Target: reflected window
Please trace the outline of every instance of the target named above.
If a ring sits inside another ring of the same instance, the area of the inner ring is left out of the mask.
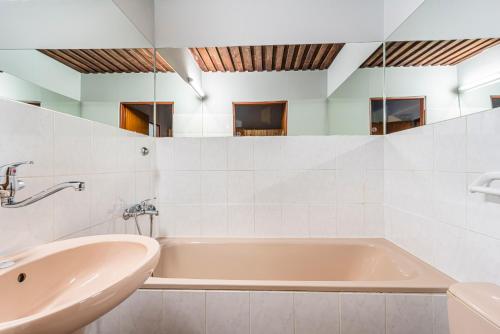
[[[287,135],[287,101],[274,101],[270,102],[243,102],[233,103],[233,134],[236,136],[283,136]]]
[[[386,133],[388,134],[420,126],[425,125],[425,97],[399,97],[397,98],[386,98],[385,102],[386,106]],[[383,99],[379,98],[373,98],[370,100],[371,104],[371,133],[374,135],[383,135]]]
[[[491,98],[492,104],[492,108],[500,108],[500,95],[496,96],[492,96]]]
[[[120,106],[120,128],[146,135],[153,136],[156,129],[156,137],[173,137],[173,102],[156,102],[156,111],[157,115],[156,120],[156,127],[154,123],[154,102],[136,102],[128,103],[123,102]]]

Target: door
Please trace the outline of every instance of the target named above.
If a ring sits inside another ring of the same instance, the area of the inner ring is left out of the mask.
[[[139,111],[135,110],[128,106],[124,104],[121,105],[122,110],[121,114],[120,127],[124,129],[136,132],[147,135],[149,135],[149,116]]]

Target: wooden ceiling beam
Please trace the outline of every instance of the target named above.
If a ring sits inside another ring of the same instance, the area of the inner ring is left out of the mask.
[[[327,44],[321,44],[319,47],[317,52],[312,61],[311,69],[314,70],[318,69],[326,53],[326,52],[331,45]]]
[[[101,57],[105,58],[108,62],[112,63],[117,67],[119,68],[120,72],[128,72],[128,70],[126,66],[125,66],[111,55],[112,54],[109,54],[108,50],[104,49],[96,49],[95,52],[99,54]]]
[[[318,45],[316,44],[311,44],[307,52],[306,57],[303,64],[302,69],[305,70],[309,70],[311,67],[311,63],[315,55],[318,48]]]
[[[482,48],[478,49],[476,49],[473,51],[469,53],[468,53],[459,59],[454,61],[448,65],[455,65],[460,63],[475,56],[480,53],[491,47],[498,45],[500,45],[500,40],[491,39],[491,43],[487,43],[487,45]]]
[[[289,45],[286,53],[285,66],[285,70],[288,71],[290,70],[292,66],[292,62],[294,61],[295,45]]]
[[[218,52],[216,47],[206,47],[207,50],[211,60],[215,67],[217,71],[224,72],[226,71],[222,62],[222,60]]]
[[[427,52],[434,47],[435,47],[438,42],[439,41],[427,41],[419,50],[412,54],[398,65],[399,66],[414,66],[414,60],[421,56]]]
[[[238,47],[229,47],[229,49],[233,63],[235,67],[236,71],[241,72],[245,71],[244,64],[243,66],[243,61],[241,55],[240,48]]]
[[[431,57],[426,61],[425,65],[432,66],[436,66],[443,65],[442,60],[452,56],[461,50],[473,41],[469,40],[458,40],[454,43],[455,44],[450,46],[443,50],[440,54],[436,54]]]
[[[240,72],[249,71],[267,71],[324,69],[328,67],[341,49],[344,44],[311,44],[293,45],[241,46],[209,48],[194,48],[190,49],[193,56],[202,71],[236,71]]]
[[[66,65],[82,73],[93,73],[94,71],[90,68],[85,65],[75,60],[66,54],[65,54],[63,50],[43,50],[44,53]]]
[[[493,39],[480,39],[464,48],[459,52],[442,61],[448,65],[452,65],[457,64],[471,57],[476,54],[481,52],[486,49],[495,44],[499,40]]]
[[[426,52],[412,60],[412,66],[422,66],[425,60],[427,60],[429,56],[433,54],[438,52],[447,46],[450,42],[447,41],[446,43],[437,43],[426,51]]]
[[[253,60],[254,66],[256,71],[262,72],[263,70],[263,64],[262,47],[260,46],[254,46],[253,49]]]
[[[285,48],[285,46],[283,45],[278,45],[277,47],[276,45],[275,60],[275,67],[276,71],[281,71],[283,67],[283,59]]]
[[[93,49],[80,49],[82,50],[77,50],[80,54],[84,54],[88,56],[88,58],[90,58],[103,65],[103,67],[111,69],[112,72],[120,72],[120,69],[113,63],[108,61],[97,52]]]
[[[264,55],[265,67],[266,71],[272,71],[273,69],[273,46],[271,45],[269,45],[264,47]]]
[[[209,71],[200,54],[199,53],[197,48],[189,48],[189,49],[193,56],[195,61],[198,65],[202,71],[207,72]]]
[[[333,44],[327,53],[323,61],[320,66],[320,69],[323,70],[328,69],[331,65],[336,57],[339,53],[343,47],[344,45],[343,43],[339,43],[337,44]]]
[[[410,42],[410,48],[407,49],[403,52],[402,52],[398,58],[390,59],[388,60],[390,61],[386,61],[386,66],[397,66],[406,59],[411,56],[417,52],[426,45],[427,41],[420,41],[416,42]]]
[[[235,72],[235,70],[231,56],[231,55],[227,47],[218,47],[217,49],[222,61],[224,67],[226,71]]]
[[[216,69],[206,48],[198,48],[198,51],[204,62],[208,70],[208,71],[215,72],[216,72]]]
[[[132,72],[139,73],[142,71],[141,67],[136,60],[132,57],[128,53],[125,49],[114,49],[116,50],[112,50],[117,54],[123,59],[126,64],[126,66],[132,69]]]
[[[111,49],[107,49],[106,52],[111,57],[121,64],[126,70],[125,72],[130,73],[136,72],[138,70],[132,66],[117,50]]]
[[[298,46],[298,48],[297,53],[295,61],[293,65],[293,71],[294,69],[296,71],[300,69],[304,61],[304,54],[306,47],[305,43]]]
[[[456,45],[461,43],[461,41],[459,40],[449,40],[451,41],[443,42],[440,48],[433,52],[428,54],[427,56],[420,60],[420,66],[425,66],[433,62],[433,60],[440,56],[444,54],[450,54],[450,50],[452,50]]]
[[[168,70],[166,69],[161,61],[163,59],[159,53],[157,52],[155,56],[155,58],[153,58],[152,52],[148,52],[148,55],[151,54],[151,56],[147,56],[138,49],[129,49],[129,53],[139,62],[145,67],[148,69],[148,72],[152,72],[155,68],[155,59],[156,61],[156,71],[159,72],[168,72]]]
[[[243,60],[243,64],[245,69],[245,71],[250,71],[250,72],[254,71],[253,63],[252,60],[251,47],[249,46],[242,46],[241,49],[242,56]]]
[[[412,48],[414,44],[413,42],[402,42],[404,43],[396,42],[400,44],[398,48],[391,53],[386,53],[386,57],[385,64],[389,64],[399,57],[403,54],[405,54],[408,50]]]
[[[162,55],[157,51],[156,54],[157,64],[158,62],[163,65],[166,71],[169,72],[174,73],[175,71],[172,67]]]
[[[143,62],[143,59],[137,57],[135,53],[131,50],[133,49],[123,49],[124,53],[128,56],[127,60],[132,63],[134,64],[134,66],[140,70],[140,72],[146,73],[154,71],[153,70],[153,59],[149,64]]]
[[[104,72],[109,73],[113,71],[113,69],[103,64],[97,60],[89,56],[81,50],[75,49],[67,49],[66,52],[77,60],[87,65],[88,66],[93,68],[96,73],[99,73]]]
[[[374,64],[378,62],[378,59],[382,59],[383,57],[383,44],[379,46],[379,48],[369,56],[361,66],[362,68],[369,67],[374,67]]]

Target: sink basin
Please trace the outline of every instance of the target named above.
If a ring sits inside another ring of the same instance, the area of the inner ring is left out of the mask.
[[[56,334],[61,333],[67,334],[78,330],[95,320],[116,306],[134,292],[151,274],[159,259],[159,246],[155,239],[132,235],[103,235],[63,240],[39,246],[6,258],[0,258],[0,262],[15,261],[14,265],[0,270],[0,334],[15,333],[27,333],[31,334],[44,333]]]

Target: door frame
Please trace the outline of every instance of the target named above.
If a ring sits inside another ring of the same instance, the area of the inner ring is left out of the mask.
[[[233,118],[233,136],[236,136],[236,106],[243,105],[256,105],[277,104],[284,104],[283,117],[281,121],[282,121],[282,127],[284,131],[284,136],[287,136],[288,120],[288,101],[286,100],[278,100],[274,101],[269,101],[247,102],[232,102]]]
[[[369,133],[371,136],[372,114],[372,101],[381,101],[381,99],[385,105],[385,101],[396,100],[422,100],[422,104],[421,102],[419,110],[420,118],[420,122],[419,126],[422,126],[426,124],[426,96],[406,96],[404,97],[389,97],[391,98],[374,97],[369,99]],[[383,119],[383,124],[385,121],[385,119]],[[386,133],[381,134],[385,136]]]
[[[126,116],[125,107],[128,105],[140,104],[147,105],[172,105],[172,136],[173,138],[174,120],[173,114],[174,116],[175,102],[173,101],[166,101],[168,102],[160,101],[156,102],[146,101],[141,101],[137,102],[120,102],[119,124],[119,127],[126,130],[125,125],[126,127],[126,119],[125,114]],[[154,135],[156,135],[156,129],[155,127],[155,131]]]

